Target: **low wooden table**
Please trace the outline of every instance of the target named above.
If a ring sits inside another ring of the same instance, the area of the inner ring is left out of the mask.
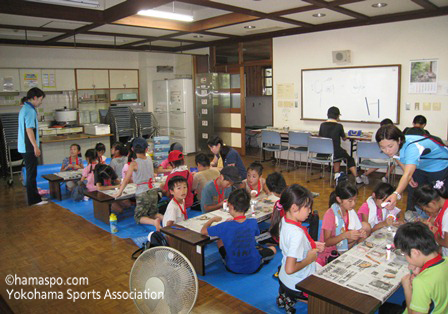
[[[312,275],[296,285],[296,288],[309,294],[308,305],[308,313],[330,313],[334,314],[357,313],[373,313],[380,307],[381,303],[379,300],[368,295],[359,293],[355,291],[333,283],[321,278]]]
[[[116,199],[106,194],[99,191],[95,191],[91,192],[87,191],[83,194],[89,197],[93,200],[94,210],[94,217],[99,220],[107,224],[109,224],[110,215],[111,211],[111,204],[116,201],[118,201]]]
[[[47,175],[42,175],[43,178],[49,181],[50,195],[51,197],[56,199],[60,201],[62,200],[61,186],[60,185],[61,183],[71,181],[76,181],[80,179],[78,178],[65,179],[55,174],[49,174]]]

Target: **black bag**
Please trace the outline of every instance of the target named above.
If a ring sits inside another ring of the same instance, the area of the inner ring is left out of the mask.
[[[72,200],[77,201],[82,201],[84,197],[84,192],[88,191],[86,185],[82,182],[78,182],[78,183],[73,189],[71,193],[71,196]]]
[[[167,241],[165,237],[162,233],[158,231],[153,231],[155,232],[151,232],[148,236],[150,239],[150,241],[146,241],[146,242],[142,244],[142,247],[135,251],[132,255],[132,259],[137,259],[138,256],[146,250],[154,247],[163,246],[169,246]]]

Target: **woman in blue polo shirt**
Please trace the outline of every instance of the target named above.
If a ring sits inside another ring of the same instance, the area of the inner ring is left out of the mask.
[[[441,143],[438,143],[431,138],[419,135],[404,135],[395,125],[384,125],[376,132],[376,141],[383,152],[390,157],[395,157],[404,172],[394,193],[384,201],[392,203],[389,207],[395,206],[397,200],[401,199],[401,195],[409,184],[407,210],[414,210],[413,193],[415,188],[419,185],[426,183],[432,183],[438,180],[446,180],[448,177],[448,148]]]
[[[28,205],[42,205],[48,203],[42,200],[38,192],[36,180],[37,172],[38,158],[41,154],[39,146],[38,121],[36,108],[40,106],[45,95],[43,91],[36,87],[29,90],[26,97],[22,98],[23,106],[19,114],[18,147],[18,152],[22,154],[26,169],[26,185]]]
[[[242,160],[239,154],[236,150],[231,147],[223,145],[223,140],[219,136],[215,136],[210,138],[207,143],[211,151],[215,156],[211,164],[214,167],[222,168],[226,166],[234,166],[238,168],[240,176],[243,179],[247,177],[247,172]]]

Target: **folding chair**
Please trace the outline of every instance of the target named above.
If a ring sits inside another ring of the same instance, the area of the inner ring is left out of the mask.
[[[260,150],[260,160],[262,160],[262,156],[261,155],[263,151],[263,150],[271,152],[273,152],[274,156],[274,160],[275,158],[275,152],[278,152],[279,154],[283,151],[287,150],[288,148],[286,146],[282,146],[281,135],[279,132],[267,130],[262,130],[261,135],[261,146],[262,150]],[[276,164],[278,163],[279,165],[280,158],[278,158]]]
[[[357,156],[360,161],[358,164],[358,167],[363,168],[370,168],[389,169],[392,163],[393,163],[393,159],[384,154],[381,150],[376,142],[363,142],[359,141],[357,145]],[[385,161],[384,163],[378,163],[368,159],[381,159]],[[390,182],[390,170],[388,173],[388,182]],[[366,160],[361,160],[363,158]]]
[[[331,185],[333,174],[333,168],[334,162],[339,162],[346,159],[342,158],[334,159],[334,152],[333,143],[332,139],[328,138],[316,137],[310,136],[308,139],[308,151],[307,158],[306,177],[306,181],[309,182],[308,177],[308,168],[310,168],[310,173],[312,176],[311,169],[313,162],[321,165],[322,173],[321,178],[325,177],[324,176],[324,169],[323,165],[329,164],[330,168],[330,185]],[[316,154],[323,154],[327,156],[319,156]],[[346,163],[346,171],[348,171],[348,167]],[[313,157],[313,153],[315,156]]]
[[[300,162],[299,167],[301,163],[301,153],[306,153],[308,150],[308,139],[311,135],[311,133],[305,132],[294,132],[290,131],[288,134],[289,139],[288,140],[287,166],[288,172],[289,170],[288,166],[289,162],[289,155],[290,151],[293,151],[294,163],[294,170],[296,166],[296,161],[295,156],[298,152],[300,157],[299,162]]]

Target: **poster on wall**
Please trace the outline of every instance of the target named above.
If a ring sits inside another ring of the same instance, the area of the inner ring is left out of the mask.
[[[433,94],[437,93],[437,71],[438,65],[437,60],[415,60],[411,61],[410,68],[410,73],[409,94]]]
[[[35,73],[25,73],[24,76],[24,85],[25,89],[30,89],[34,87],[38,87],[38,75]]]

